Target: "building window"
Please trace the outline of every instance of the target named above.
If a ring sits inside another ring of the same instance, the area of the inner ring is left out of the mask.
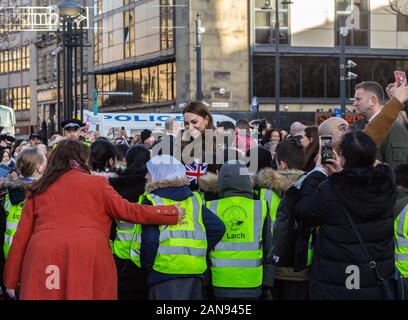
[[[172,48],[174,44],[173,41],[174,12],[173,7],[173,0],[160,0],[160,28],[161,50]]]
[[[96,17],[102,14],[102,0],[94,0],[94,17]]]
[[[113,31],[109,31],[111,32],[108,32],[108,47],[112,47],[113,45]]]
[[[30,90],[29,86],[24,86],[22,87],[17,87],[6,89],[0,89],[0,104],[5,105],[11,107],[14,111],[23,110],[30,110]]]
[[[336,27],[335,32],[336,41],[336,45],[340,45],[340,26],[351,26],[353,27],[349,32],[345,42],[346,46],[365,47],[369,46],[369,17],[368,0],[336,0],[336,19],[335,23]],[[351,14],[347,16],[343,15],[348,12],[351,12]]]
[[[265,4],[265,0],[256,0],[255,3],[255,44],[275,44],[275,21],[276,13],[273,1],[272,2],[272,9],[263,9]],[[278,1],[279,9],[279,28],[280,32],[279,39],[279,43],[289,45],[289,30],[288,26],[289,16],[289,5],[280,3],[283,1]]]
[[[134,14],[134,10],[124,11],[124,33],[123,31],[124,36],[123,40],[124,46],[124,57],[127,58],[134,56],[135,50],[135,33]]]
[[[406,15],[401,14],[397,14],[397,31],[408,31],[408,16]]]
[[[30,66],[30,52],[28,46],[18,48],[0,51],[0,74],[4,74],[8,73],[24,71],[29,70]]]
[[[102,46],[102,40],[103,36],[102,31],[102,26],[101,21],[96,21],[94,24],[94,45],[93,49],[94,59],[94,63],[95,65],[99,65],[103,63]]]
[[[176,89],[176,79],[175,74],[176,70],[176,66],[174,62],[166,63],[154,66],[106,75],[97,75],[95,80],[98,91],[121,91],[132,92],[133,96],[113,96],[103,95],[99,101],[101,107],[114,106],[119,105],[126,106],[144,103],[154,103],[170,101],[174,101],[176,98],[175,87]]]
[[[281,89],[280,94],[282,98],[301,100],[305,101],[315,99],[339,99],[339,62],[338,57],[281,57],[280,77]],[[347,81],[347,97],[352,98],[354,95],[354,86],[361,81],[373,80],[379,82],[385,90],[388,83],[394,82],[393,75],[394,70],[408,70],[408,62],[401,60],[347,57],[357,63],[357,67],[352,71],[358,75],[358,78],[352,81]],[[254,96],[266,98],[274,98],[274,56],[254,56],[254,84]]]

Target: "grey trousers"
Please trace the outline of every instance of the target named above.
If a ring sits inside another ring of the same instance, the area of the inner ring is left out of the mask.
[[[198,278],[192,278],[180,278],[166,281],[150,286],[149,291],[149,299],[152,300],[203,300],[202,291],[202,280]]]

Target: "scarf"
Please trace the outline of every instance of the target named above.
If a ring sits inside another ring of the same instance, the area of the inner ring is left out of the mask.
[[[88,170],[85,169],[80,163],[75,160],[70,160],[70,168],[81,172],[88,173],[89,173]]]

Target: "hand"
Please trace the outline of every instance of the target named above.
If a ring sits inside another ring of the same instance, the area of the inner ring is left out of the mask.
[[[18,176],[16,172],[15,171],[11,171],[13,172],[9,173],[7,177],[11,177],[9,178],[14,179],[18,178]]]
[[[183,220],[185,216],[186,213],[184,208],[183,208],[178,205],[174,205],[177,207],[178,211],[178,220],[179,222]]]
[[[386,89],[386,92],[390,99],[393,95],[394,97],[394,91],[396,88],[396,83],[392,83],[388,84],[388,85]]]
[[[334,159],[328,159],[325,161],[328,163],[324,165],[325,169],[327,172],[329,176],[334,173],[342,171],[343,169],[340,162],[340,158],[334,149],[333,150]]]
[[[373,165],[375,167],[376,167],[380,164],[382,164],[382,162],[381,162],[377,159],[376,159]]]
[[[408,100],[408,91],[407,80],[404,80],[399,87],[395,88],[393,94],[393,96],[403,104]]]
[[[16,297],[15,293],[15,289],[11,289],[7,288],[6,291],[6,292],[11,299],[15,299]]]
[[[202,133],[198,130],[194,128],[189,129],[188,131],[190,134],[194,139],[198,138],[201,134]]]

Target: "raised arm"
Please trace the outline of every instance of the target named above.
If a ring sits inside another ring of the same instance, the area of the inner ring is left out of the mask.
[[[179,217],[179,211],[180,209],[175,206],[148,206],[131,203],[123,198],[109,185],[107,181],[103,180],[101,190],[105,208],[108,213],[113,219],[126,221],[137,224],[177,224]]]
[[[370,136],[377,145],[381,143],[381,142],[387,134],[397,117],[400,111],[404,108],[404,104],[408,99],[408,86],[405,80],[400,86],[390,91],[392,95],[391,99],[386,103],[378,115],[371,121],[367,124],[363,132]]]

